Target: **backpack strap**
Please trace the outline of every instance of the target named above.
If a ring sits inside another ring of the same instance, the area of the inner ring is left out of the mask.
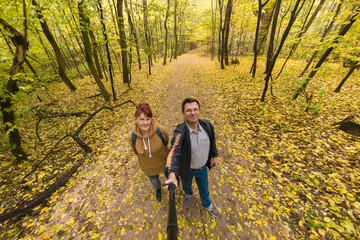
[[[157,128],[156,132],[159,137],[162,141],[165,146],[165,141],[159,128]],[[132,131],[132,141],[134,146],[135,146],[137,137]]]
[[[156,132],[159,137],[162,141],[165,146],[165,142],[161,132],[159,128],[157,128]]]
[[[133,145],[135,146],[136,141],[137,137],[132,131],[132,137]]]

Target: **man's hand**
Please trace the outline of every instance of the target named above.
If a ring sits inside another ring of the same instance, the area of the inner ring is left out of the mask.
[[[173,173],[171,173],[170,172],[169,177],[165,182],[165,184],[171,183],[175,184],[176,187],[178,187],[178,182],[176,178],[176,175]],[[167,191],[168,191],[168,187],[167,185],[163,188]]]
[[[213,157],[215,158],[212,158],[210,167],[211,166],[212,167],[216,167],[218,165],[218,161],[217,157]]]

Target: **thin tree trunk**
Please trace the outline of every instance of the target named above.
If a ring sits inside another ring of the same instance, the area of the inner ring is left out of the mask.
[[[211,11],[212,17],[211,22],[212,20],[211,28],[212,34],[211,41],[211,45],[210,49],[211,53],[211,60],[214,60],[215,56],[215,37],[216,31],[214,10],[213,1],[215,0],[211,0]]]
[[[58,74],[56,65],[55,61],[53,57],[47,48],[39,33],[39,31],[35,26],[35,30],[37,37],[41,44],[45,52],[48,57],[50,62],[51,62],[51,66],[55,74]]]
[[[276,78],[277,79],[281,74],[286,64],[290,58],[296,50],[299,45],[301,41],[301,37],[306,33],[313,22],[318,13],[321,9],[325,1],[326,0],[321,0],[321,1],[315,10],[308,22],[304,28],[300,30],[300,32],[297,37],[298,39],[298,41],[294,44],[293,45],[288,56],[282,66]],[[315,0],[314,1],[315,3]]]
[[[72,91],[76,91],[76,88],[71,81],[66,75],[65,62],[64,58],[57,43],[48,26],[46,21],[43,16],[41,10],[36,1],[37,0],[32,0],[32,3],[36,8],[37,15],[40,21],[41,26],[45,35],[50,43],[55,53],[58,64],[58,67],[59,75],[68,88]]]
[[[178,44],[177,27],[177,6],[178,0],[174,0],[174,37],[173,35],[174,41],[174,47],[173,58],[176,59],[177,59],[178,53]]]
[[[127,10],[127,14],[130,27],[131,32],[134,38],[135,44],[137,55],[138,65],[140,70],[142,67],[141,62],[140,47],[138,38],[135,27],[134,26],[131,15],[130,14],[130,10],[127,5],[127,0],[125,0],[125,6]]]
[[[258,9],[259,7],[258,13],[257,24],[256,28],[254,44],[253,43],[254,59],[253,64],[251,69],[250,72],[252,75],[252,77],[255,77],[256,73],[257,63],[258,49],[257,44],[259,35],[259,31],[260,25],[261,16],[263,5],[261,2],[261,0],[258,0]]]
[[[93,54],[95,65],[99,75],[100,79],[103,79],[103,74],[101,68],[101,66],[99,58],[99,52],[100,48],[99,47],[95,36],[92,30],[89,30],[89,34],[91,41],[93,49]],[[89,24],[90,26],[90,21]]]
[[[78,3],[79,15],[81,32],[84,43],[85,52],[86,56],[86,60],[88,64],[90,70],[99,88],[99,89],[103,96],[105,101],[109,101],[110,99],[109,93],[108,93],[99,76],[93,61],[93,56],[92,51],[91,44],[88,31],[88,26],[85,24],[88,22],[87,17],[84,13],[83,8],[83,6],[84,0],[83,0]]]
[[[114,87],[114,83],[113,76],[114,76],[112,62],[110,54],[109,43],[108,37],[107,35],[105,23],[103,10],[101,2],[101,0],[98,0],[98,9],[100,13],[101,22],[103,30],[103,33],[105,41],[107,56],[109,73],[110,77],[111,87],[113,95],[113,100],[116,101],[116,95]]]
[[[59,33],[63,40],[65,44],[72,59],[76,69],[79,74],[79,76],[83,78],[83,77],[78,67],[78,64],[73,53],[70,48],[69,43],[68,45],[68,40],[66,39],[64,34],[62,34],[60,27],[57,22],[54,23],[57,25]]]
[[[223,33],[222,26],[222,16],[223,4],[221,0],[217,1],[219,2],[219,28],[218,43],[219,47],[218,52],[218,60],[221,62],[222,48],[222,31]],[[223,69],[224,67],[222,64],[221,68]]]
[[[147,0],[143,0],[143,12],[144,18],[143,16],[144,25],[144,29],[146,42],[147,46],[147,50],[146,50],[148,58],[148,72],[150,76],[151,74],[151,67],[152,59],[151,57],[152,53],[150,39],[150,34],[147,17]]]
[[[340,92],[342,87],[344,84],[354,71],[355,69],[359,68],[359,61],[358,61],[356,62],[355,62],[347,74],[344,78],[339,84],[335,90],[333,91],[336,92]]]
[[[119,30],[121,49],[122,62],[123,72],[123,83],[127,83],[130,88],[129,74],[128,67],[128,55],[127,50],[128,52],[126,40],[125,29],[123,13],[123,1],[125,0],[117,0],[117,8],[118,18]]]
[[[340,1],[334,16],[329,24],[326,28],[321,38],[320,43],[322,43],[327,35],[330,31],[335,22],[335,21],[337,18],[341,9],[343,2],[343,0]],[[319,50],[316,50],[308,61],[307,65],[306,66],[302,72],[299,76],[300,77],[302,77],[308,69],[312,63],[315,58],[316,58],[318,51]]]
[[[170,0],[167,0],[167,8],[164,22],[165,34],[165,39],[164,43],[165,47],[164,52],[164,56],[163,65],[166,65],[167,59],[168,43],[168,32],[169,32],[167,24],[169,14],[170,10]]]
[[[224,21],[224,26],[223,35],[224,33],[223,40],[223,44],[222,59],[227,67],[229,65],[228,56],[229,58],[228,45],[228,41],[230,29],[231,16],[232,10],[232,4],[233,6],[232,0],[228,0]]]
[[[293,25],[298,14],[302,8],[306,0],[304,0],[301,6],[299,7],[301,0],[297,0],[291,14],[289,22],[284,32],[278,48],[274,56],[272,58],[272,48],[271,51],[271,58],[268,57],[267,61],[267,68],[265,80],[265,84],[263,92],[261,99],[261,103],[265,101],[265,97],[268,86],[268,84],[272,74],[272,71],[275,65],[275,63],[279,55],[287,37]],[[276,14],[278,6],[277,5],[275,11],[274,16],[274,20],[278,14]],[[277,0],[276,4],[280,4],[282,0],[279,0],[279,3]],[[273,34],[275,35],[275,29]],[[275,24],[273,23],[275,25],[276,25],[276,21]],[[273,28],[272,31],[273,33]],[[270,44],[269,47],[270,49]]]
[[[307,85],[315,75],[317,71],[325,61],[335,47],[339,42],[340,38],[346,34],[356,20],[356,18],[359,14],[359,9],[360,11],[359,5],[355,11],[355,14],[350,18],[349,23],[343,26],[339,33],[337,38],[335,39],[331,45],[322,56],[319,60],[318,62],[304,82],[297,90],[294,94],[292,98],[294,100],[296,100],[300,93],[304,91],[305,90]]]

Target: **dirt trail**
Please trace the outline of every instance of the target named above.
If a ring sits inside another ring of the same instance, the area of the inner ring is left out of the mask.
[[[139,169],[136,157],[131,153],[126,137],[130,128],[131,122],[124,128],[115,128],[108,140],[109,144],[92,161],[85,165],[72,182],[72,186],[62,191],[56,203],[41,216],[49,223],[37,227],[45,229],[39,232],[39,237],[65,239],[166,239],[168,195],[163,192],[163,201],[159,204],[155,199],[154,191],[146,177]],[[266,211],[257,215],[252,212],[261,213],[262,209],[251,209],[249,199],[257,199],[256,193],[259,189],[250,189],[252,179],[246,168],[245,164],[240,164],[241,156],[231,157],[231,142],[219,134],[218,139],[218,145],[220,152],[220,165],[210,172],[210,194],[215,206],[219,209],[222,214],[220,218],[215,219],[202,209],[196,186],[194,183],[194,195],[190,211],[186,211],[182,205],[184,197],[182,190],[177,190],[177,209],[180,239],[257,239],[271,237],[274,229],[281,233],[278,221],[269,219],[261,228],[251,222],[261,221],[267,217]],[[206,80],[212,77],[221,77],[219,67],[216,61],[210,61],[209,57],[202,56],[202,50],[197,50],[181,56],[165,66],[154,68],[151,80],[143,89],[141,99],[150,103],[153,107],[153,111],[157,120],[165,126],[171,136],[176,125],[182,122],[180,105],[183,98],[188,97],[198,98],[202,104],[201,113],[202,117],[208,119],[214,123],[216,131],[221,129],[223,120],[215,110],[221,108],[221,101],[217,99],[214,86]],[[220,76],[213,76],[218,70]],[[161,176],[162,183],[166,177]]]

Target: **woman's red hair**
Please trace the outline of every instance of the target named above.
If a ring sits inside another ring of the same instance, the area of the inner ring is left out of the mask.
[[[138,104],[137,103],[135,114],[135,118],[136,118],[143,113],[145,114],[145,116],[152,118],[152,112],[150,107],[149,104],[142,102]]]

